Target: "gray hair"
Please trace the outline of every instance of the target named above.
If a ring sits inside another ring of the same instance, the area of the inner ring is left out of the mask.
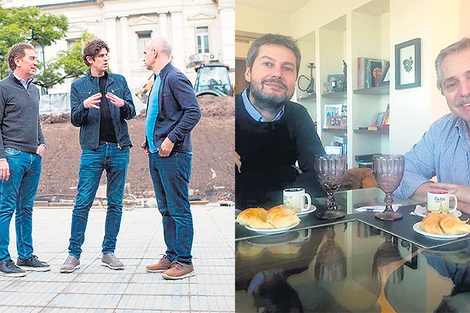
[[[251,70],[255,60],[259,54],[259,50],[262,45],[275,45],[282,46],[287,48],[293,52],[296,58],[296,71],[298,76],[301,59],[301,54],[299,49],[296,43],[292,37],[278,34],[265,34],[254,41],[249,49],[247,56],[246,62],[246,66]]]
[[[159,37],[151,39],[149,43],[150,47],[155,48],[158,52],[170,57],[172,53],[172,46],[170,42],[166,39],[162,37]]]
[[[442,82],[443,84],[442,78],[442,74],[441,70],[442,63],[447,56],[469,48],[470,48],[470,37],[465,37],[459,41],[456,42],[441,50],[436,59],[435,64],[436,71],[437,77],[437,87],[441,92],[442,94]]]

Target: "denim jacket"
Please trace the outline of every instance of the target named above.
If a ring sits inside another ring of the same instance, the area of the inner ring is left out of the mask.
[[[91,76],[89,71],[85,76],[78,79],[72,83],[71,90],[71,123],[75,126],[80,128],[80,144],[83,150],[92,150],[98,148],[99,144],[100,122],[100,109],[85,109],[82,102],[92,95],[100,92],[99,83],[99,78]],[[108,78],[106,84],[106,92],[110,92],[123,99],[125,103],[123,107],[119,108],[111,104],[109,106],[118,145],[119,148],[130,147],[132,146],[128,131],[128,127],[126,121],[132,118],[136,115],[131,93],[125,79],[122,75],[108,73]]]
[[[191,152],[191,145],[190,132],[198,122],[201,116],[199,105],[192,86],[187,77],[183,74],[170,63],[169,63],[160,71],[161,83],[158,99],[159,110],[154,131],[154,142],[156,147],[160,147],[163,140],[167,137],[174,143],[173,152]],[[148,146],[147,137],[142,147]]]

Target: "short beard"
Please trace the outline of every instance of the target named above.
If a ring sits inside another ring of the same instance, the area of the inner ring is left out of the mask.
[[[266,80],[258,84],[254,84],[253,82],[249,82],[248,86],[250,93],[254,100],[255,100],[253,104],[263,110],[274,112],[278,112],[283,105],[283,103],[290,99],[286,92],[282,95],[271,95],[266,93],[263,89],[263,84],[270,80]],[[287,92],[287,88],[282,82],[276,81],[285,87]]]

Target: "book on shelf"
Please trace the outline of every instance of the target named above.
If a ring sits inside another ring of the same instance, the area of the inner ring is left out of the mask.
[[[345,136],[336,136],[334,137],[333,146],[336,146],[341,147],[342,154],[347,154],[347,137]]]

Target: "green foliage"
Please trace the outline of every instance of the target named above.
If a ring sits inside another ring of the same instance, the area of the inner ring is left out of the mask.
[[[50,45],[60,39],[64,37],[68,27],[68,23],[67,18],[63,15],[55,15],[47,13],[41,13],[38,7],[23,7],[8,9],[0,8],[0,76],[4,77],[8,75],[7,54],[10,47],[16,43],[27,42],[39,45],[43,48]]]
[[[97,38],[88,32],[84,32],[81,37],[71,49],[64,51],[60,51],[57,55],[57,57],[48,62],[44,68],[44,64],[40,64],[40,73],[37,77],[37,84],[45,88],[50,88],[57,84],[63,83],[64,80],[68,78],[77,78],[87,73],[88,68],[82,60],[82,49],[87,42]]]

